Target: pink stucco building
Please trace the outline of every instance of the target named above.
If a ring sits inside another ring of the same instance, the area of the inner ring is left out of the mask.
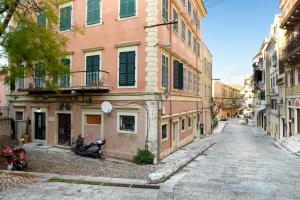
[[[51,145],[70,145],[71,140],[79,134],[83,134],[87,142],[93,142],[97,138],[104,137],[108,140],[103,150],[106,155],[125,159],[132,159],[138,148],[149,148],[159,158],[164,157],[200,135],[200,124],[204,123],[203,134],[209,134],[211,130],[210,110],[211,90],[212,56],[202,40],[201,29],[201,20],[207,14],[202,0],[115,0],[111,1],[95,0],[72,0],[60,6],[60,16],[59,31],[69,39],[68,50],[70,54],[65,60],[66,64],[70,66],[71,74],[60,81],[60,94],[45,89],[43,80],[47,76],[36,77],[35,82],[30,78],[19,79],[16,84],[16,91],[12,94],[18,97],[12,104],[15,115],[30,120],[30,132],[33,141],[42,141]],[[100,107],[105,100],[112,104],[112,111],[105,114]],[[71,30],[73,25],[81,26],[84,31],[84,35],[78,34],[74,35]],[[38,15],[38,23],[45,23],[42,16]],[[178,24],[167,24],[178,20]]]

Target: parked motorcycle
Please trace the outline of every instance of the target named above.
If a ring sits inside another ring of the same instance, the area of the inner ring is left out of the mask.
[[[22,141],[21,142],[17,142],[17,145],[13,145],[4,149],[0,152],[0,155],[5,159],[8,164],[7,169],[8,167],[8,170],[16,171],[20,171],[26,168],[27,168],[27,162],[26,158],[28,157],[26,150],[23,147],[24,144],[22,139]]]
[[[103,138],[100,139],[95,142],[97,143],[92,143],[88,145],[84,145],[84,139],[80,134],[75,141],[75,144],[73,150],[75,153],[75,154],[88,157],[96,158],[100,158],[103,156],[101,151],[102,147],[106,142],[107,141]]]

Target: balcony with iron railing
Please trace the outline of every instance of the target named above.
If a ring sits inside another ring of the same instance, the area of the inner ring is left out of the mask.
[[[285,47],[283,51],[283,58],[284,62],[289,63],[287,64],[292,64],[300,60],[300,29],[296,31],[294,31],[298,33],[297,34],[290,36]]]
[[[289,30],[293,30],[296,25],[299,24],[300,20],[300,1],[298,0],[289,0],[289,3],[287,7],[286,8],[285,7],[281,16],[282,22],[280,28],[286,29]]]
[[[78,71],[70,72],[70,74],[61,76],[55,85],[51,87],[47,86],[47,82],[51,78],[47,75],[31,76],[27,76],[23,78],[18,79],[15,83],[14,90],[21,92],[38,93],[50,93],[57,92],[56,89],[61,93],[70,94],[75,91],[80,93],[89,92],[94,92],[101,93],[109,92],[109,84],[108,80],[109,76],[109,72],[100,70],[98,71]]]

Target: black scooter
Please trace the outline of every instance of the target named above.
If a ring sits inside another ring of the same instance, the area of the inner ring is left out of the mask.
[[[96,143],[97,144],[92,143],[88,145],[84,145],[84,138],[80,135],[79,134],[76,140],[75,139],[75,144],[73,150],[75,153],[75,154],[88,157],[96,158],[98,159],[102,157],[102,150],[101,152],[102,147],[106,142],[107,141],[103,138],[99,139]]]

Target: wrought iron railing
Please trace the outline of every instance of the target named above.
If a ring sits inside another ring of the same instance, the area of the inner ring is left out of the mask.
[[[287,44],[283,51],[283,57],[286,58],[294,52],[295,52],[295,50],[300,48],[300,29],[296,31],[298,33],[292,36],[288,39]]]
[[[3,106],[5,107],[0,107],[0,117],[9,117],[10,115],[10,111],[9,106]]]
[[[104,87],[108,87],[109,85],[109,72],[101,70],[97,70],[99,71],[73,71],[69,73],[71,74],[61,76],[58,80],[56,86],[60,88],[84,88],[95,87],[99,88]],[[39,75],[37,76],[28,76],[20,79],[16,81],[15,85],[15,89],[20,91],[30,89],[47,89],[46,82],[50,80],[50,77],[47,75]]]

